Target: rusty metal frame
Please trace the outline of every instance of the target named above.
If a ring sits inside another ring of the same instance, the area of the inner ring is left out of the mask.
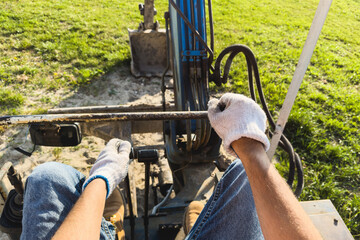
[[[138,121],[161,120],[175,120],[198,119],[207,119],[207,111],[174,111],[172,112],[156,112],[146,113],[142,112],[124,113],[97,113],[89,114],[91,113],[73,114],[53,114],[31,115],[26,115],[4,116],[0,117],[0,125],[12,125],[34,123],[40,123],[81,122],[95,122],[128,121]]]
[[[161,104],[151,104],[153,105],[145,104],[129,104],[125,105],[114,105],[96,106],[92,106],[64,108],[58,108],[50,109],[46,112],[49,114],[57,114],[78,113],[105,113],[133,112],[156,112],[163,111],[163,105]],[[175,111],[175,105],[173,104],[166,104],[166,109],[169,111]]]

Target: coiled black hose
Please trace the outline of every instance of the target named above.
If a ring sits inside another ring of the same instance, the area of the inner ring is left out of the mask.
[[[233,60],[239,53],[243,53],[245,56],[247,64],[249,87],[251,97],[256,103],[256,96],[254,86],[254,79],[255,77],[255,82],[261,104],[266,115],[270,126],[273,130],[275,127],[275,123],[269,110],[265,99],[261,84],[259,72],[257,62],[255,56],[249,47],[242,45],[238,44],[227,47],[223,50],[218,57],[215,62],[214,69],[213,73],[209,75],[209,80],[215,82],[219,86],[227,81],[231,65]],[[282,149],[288,153],[289,157],[289,172],[287,180],[287,183],[292,187],[295,176],[295,170],[297,174],[297,184],[294,192],[297,197],[299,197],[302,191],[304,186],[303,175],[303,170],[301,161],[299,156],[294,150],[291,144],[287,138],[283,134],[280,140],[279,145]],[[226,61],[223,74],[221,76],[221,63],[224,57],[229,54],[229,56]],[[270,137],[272,137],[273,133],[269,131]]]

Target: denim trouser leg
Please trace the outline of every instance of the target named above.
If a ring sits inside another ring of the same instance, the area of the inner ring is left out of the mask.
[[[264,239],[260,226],[249,182],[242,164],[240,160],[236,160],[230,165],[217,185],[211,198],[205,206],[186,239],[217,239],[233,239],[256,240]]]
[[[51,238],[64,220],[81,194],[82,186],[85,180],[85,176],[73,168],[62,163],[49,162],[36,167],[32,173],[28,178],[26,182],[25,194],[24,199],[23,218],[22,222],[23,228],[21,239],[40,239],[42,240]],[[100,239],[115,239],[115,233],[114,228],[111,223],[107,222],[103,219],[101,227]],[[78,230],[83,232],[83,229]]]

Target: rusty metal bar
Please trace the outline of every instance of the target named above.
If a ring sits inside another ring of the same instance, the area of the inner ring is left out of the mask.
[[[77,113],[108,113],[113,112],[111,113],[128,112],[144,112],[142,111],[151,112],[162,111],[163,109],[162,104],[149,105],[147,104],[140,104],[142,105],[136,104],[138,105],[119,105],[97,106],[76,107],[68,108],[59,108],[51,109],[46,112],[49,114],[56,114]],[[175,110],[175,105],[173,104],[168,104],[167,103],[166,108],[171,111]]]
[[[30,115],[4,116],[0,117],[0,125],[14,125],[18,124],[39,123],[49,123],[72,122],[100,122],[109,121],[107,122],[116,121],[133,121],[156,120],[174,120],[197,119],[207,119],[207,111],[174,111],[172,112],[155,112],[147,113],[143,112],[123,113],[113,113],[75,114],[54,114]]]

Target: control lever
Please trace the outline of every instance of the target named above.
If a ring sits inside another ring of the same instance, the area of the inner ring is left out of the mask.
[[[149,149],[135,150],[132,146],[129,156],[130,162],[136,159],[140,162],[145,164],[145,191],[144,214],[144,222],[145,240],[149,240],[149,215],[148,211],[149,199],[150,175],[150,165],[156,163],[159,158],[158,149]],[[134,217],[132,209],[132,203],[131,199],[130,188],[129,178],[128,175],[125,179],[127,187],[128,196],[129,202],[130,215],[131,235],[131,239],[134,239],[134,232],[135,224]],[[120,148],[120,141],[117,147]]]
[[[143,150],[138,150],[137,152],[137,156],[138,162],[141,162],[145,164],[145,190],[144,217],[144,218],[145,240],[149,240],[149,228],[148,230],[149,220],[148,206],[149,196],[150,176],[150,165],[155,163],[158,161],[159,157],[158,150],[154,149],[145,149]]]

